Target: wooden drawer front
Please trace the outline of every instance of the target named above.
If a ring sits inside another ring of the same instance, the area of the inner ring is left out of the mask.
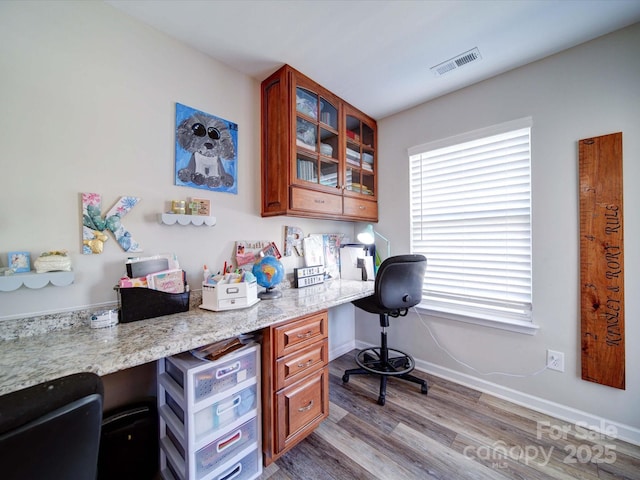
[[[327,318],[328,314],[326,310],[321,312],[308,316],[296,321],[290,322],[274,328],[275,338],[275,357],[279,358],[327,337],[327,327],[328,323]]]
[[[378,207],[377,202],[364,200],[355,198],[345,197],[344,200],[344,215],[349,216],[353,216],[361,218],[365,218],[378,221]]]
[[[279,390],[294,383],[305,375],[313,371],[323,367],[328,363],[328,339],[325,338],[322,342],[315,343],[298,352],[293,353],[277,360],[276,365],[277,369],[276,378],[276,390]]]
[[[319,212],[325,214],[342,215],[342,197],[339,195],[334,195],[301,188],[291,187],[291,209],[310,212]]]
[[[284,389],[277,394],[276,402],[278,411],[277,435],[278,453],[283,450],[290,444],[297,442],[297,437],[303,437],[312,430],[323,420],[328,416],[328,368],[324,367],[323,369]]]

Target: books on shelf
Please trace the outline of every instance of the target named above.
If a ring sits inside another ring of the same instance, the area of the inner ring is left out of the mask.
[[[356,159],[359,161],[361,157],[360,153],[358,151],[351,149],[347,147],[346,150],[346,156],[347,158]]]
[[[357,142],[361,141],[360,140],[360,135],[351,130],[347,130],[346,133],[347,137]]]
[[[299,179],[317,183],[318,179],[317,174],[317,168],[314,162],[310,160],[298,159],[297,164],[297,176]]]

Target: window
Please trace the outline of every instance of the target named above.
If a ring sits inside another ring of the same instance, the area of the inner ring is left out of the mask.
[[[481,323],[498,322],[514,324],[531,323],[532,265],[531,242],[530,119],[524,119],[441,141],[409,149],[411,194],[411,251],[427,256],[427,270],[423,286],[423,301],[421,307],[463,320],[476,319]]]

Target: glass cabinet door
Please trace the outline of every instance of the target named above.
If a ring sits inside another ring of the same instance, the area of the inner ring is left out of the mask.
[[[296,168],[296,177],[298,181],[308,182],[327,187],[336,188],[340,185],[338,119],[338,108],[336,102],[329,100],[302,86],[296,86],[296,149],[297,153]]]
[[[374,169],[375,161],[375,153],[374,148],[375,144],[374,129],[362,121],[357,117],[346,114],[346,137],[345,170],[346,179],[345,186],[345,191],[371,196],[375,195],[375,174]]]

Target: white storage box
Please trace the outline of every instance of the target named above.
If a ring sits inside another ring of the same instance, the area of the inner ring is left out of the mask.
[[[202,304],[200,308],[217,311],[221,311],[235,309],[250,307],[259,301],[257,294],[257,283],[255,282],[229,283],[225,283],[213,285],[202,284]]]

